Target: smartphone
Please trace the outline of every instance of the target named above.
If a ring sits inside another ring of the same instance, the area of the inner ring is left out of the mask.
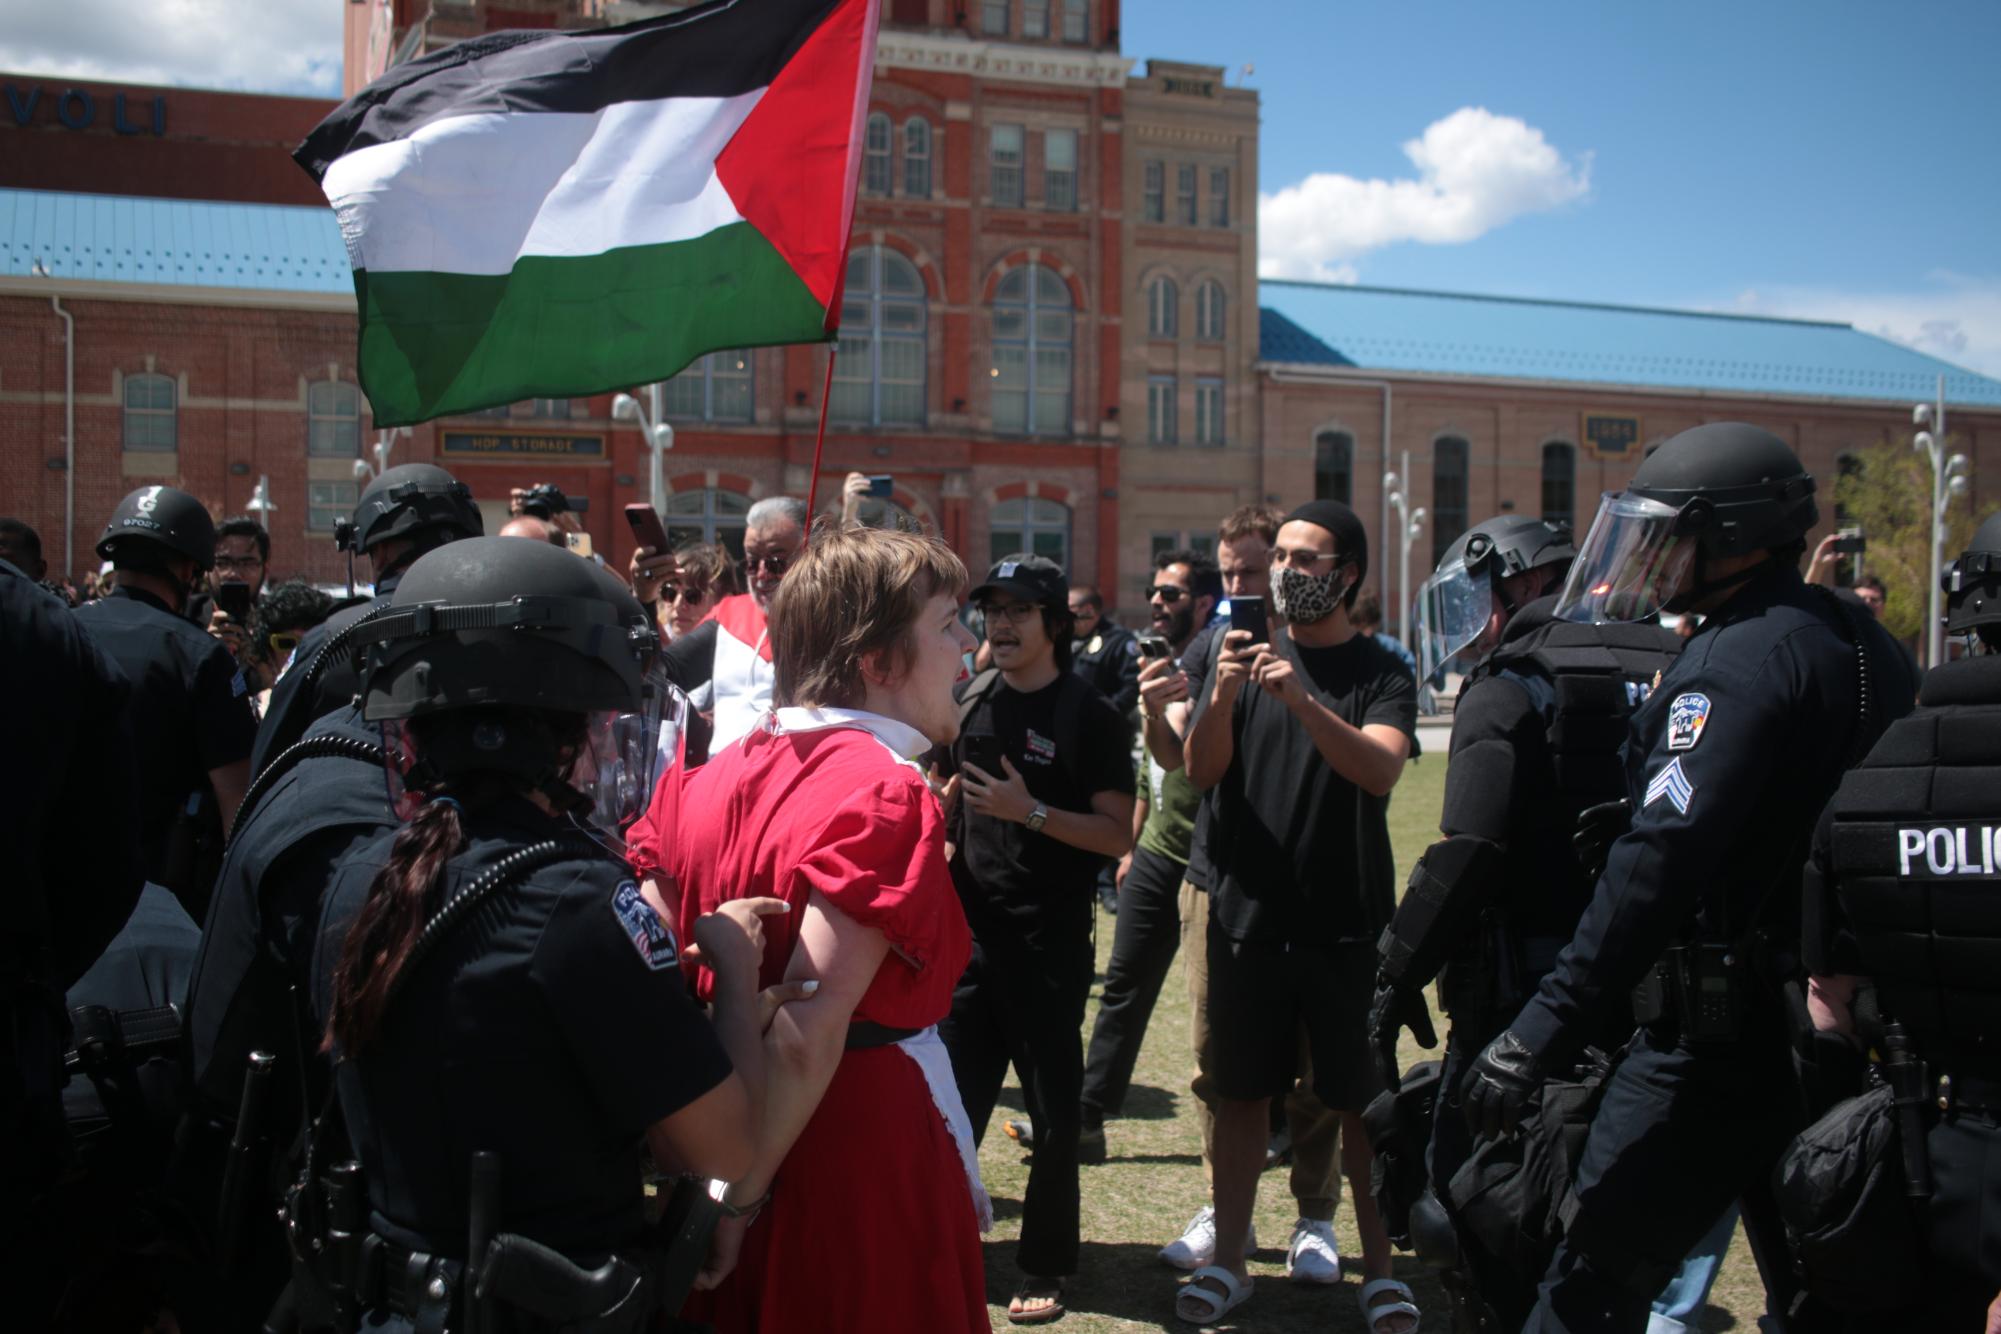
[[[567,546],[570,551],[582,558],[589,559],[594,555],[592,540],[588,532],[570,532],[565,534]]]
[[[659,515],[650,503],[628,503],[624,508],[625,518],[639,545],[651,548],[657,554],[666,553],[668,540]]]
[[[963,738],[963,762],[974,766],[990,776],[1003,779],[1006,775],[1001,761],[1002,751],[999,738],[992,734],[969,734]]]
[[[1269,631],[1265,600],[1261,597],[1243,596],[1229,598],[1229,613],[1230,629],[1251,631],[1251,644],[1269,643]]]
[[[215,590],[214,604],[239,625],[247,625],[252,605],[251,589],[247,582],[233,580],[220,583]]]
[[[1163,637],[1152,635],[1141,635],[1138,640],[1141,656],[1145,659],[1158,659],[1172,656],[1172,647],[1168,640]]]
[[[1837,535],[1833,547],[1833,552],[1841,554],[1861,554],[1867,551],[1867,539],[1860,528],[1842,529]]]
[[[893,489],[893,476],[888,473],[878,475],[870,475],[867,480],[869,484],[867,495],[873,498],[887,499],[891,498]]]

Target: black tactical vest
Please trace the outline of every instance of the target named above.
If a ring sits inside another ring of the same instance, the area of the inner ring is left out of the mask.
[[[1925,676],[1919,709],[1889,726],[1865,759],[1846,775],[1832,802],[1828,844],[1828,877],[1853,936],[1862,974],[1874,977],[1884,1017],[1904,1022],[1921,1054],[1942,1071],[2001,1078],[2001,655],[1949,663]]]

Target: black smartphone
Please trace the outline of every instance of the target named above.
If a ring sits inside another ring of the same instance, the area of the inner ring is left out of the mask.
[[[1850,529],[1839,532],[1833,545],[1833,552],[1841,554],[1864,554],[1867,548],[1867,538],[1860,529]]]
[[[220,583],[215,590],[215,605],[228,615],[239,626],[247,624],[252,606],[251,588],[247,582],[231,580]]]
[[[869,485],[867,493],[871,498],[890,499],[893,491],[893,475],[887,474],[871,475],[867,478]]]
[[[1246,630],[1251,632],[1250,644],[1269,643],[1269,628],[1265,600],[1261,597],[1246,596],[1229,598],[1229,621],[1231,630]]]
[[[667,537],[658,514],[650,503],[628,503],[624,508],[625,517],[639,545],[651,548],[657,555],[667,551]]]
[[[963,738],[963,763],[977,767],[987,775],[998,778],[1005,778],[1005,773],[1001,760],[1002,750],[999,738],[992,734],[969,734]]]
[[[1152,635],[1141,635],[1138,640],[1139,647],[1142,658],[1151,660],[1172,656],[1172,646],[1164,637]]]

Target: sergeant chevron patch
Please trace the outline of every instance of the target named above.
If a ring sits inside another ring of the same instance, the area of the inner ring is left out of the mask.
[[[1657,799],[1666,798],[1680,814],[1687,814],[1694,789],[1683,771],[1681,757],[1677,757],[1649,782],[1643,806],[1651,806]]]

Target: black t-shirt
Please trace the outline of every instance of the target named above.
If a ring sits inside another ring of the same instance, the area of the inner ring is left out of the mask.
[[[163,602],[147,593],[120,587],[106,597],[84,605],[75,614],[99,647],[122,669],[134,688],[127,708],[134,734],[140,786],[140,837],[148,880],[167,884],[166,847],[173,822],[199,792],[219,841],[220,824],[207,773],[249,757],[257,729],[246,682],[234,659],[219,641],[171,612]]]
[[[1192,638],[1177,665],[1189,678],[1189,701],[1198,701],[1207,697],[1209,680],[1213,673],[1227,632],[1231,627],[1227,616],[1220,616],[1213,619]],[[1198,889],[1206,892],[1211,889],[1214,875],[1207,848],[1217,789],[1211,789],[1202,794],[1195,821],[1185,878]]]
[[[1022,775],[1030,794],[1053,810],[1093,813],[1092,797],[1104,791],[1134,794],[1136,783],[1127,727],[1112,705],[1080,678],[1063,672],[1052,684],[1031,693],[1020,693],[999,680],[967,718],[949,759],[954,772],[966,757],[969,736],[997,736],[1001,751]],[[1016,823],[974,813],[962,799],[954,810],[949,833],[955,849],[951,870],[970,923],[978,935],[983,925],[1069,911],[1087,920],[1102,857]],[[1068,714],[1076,719],[1076,735],[1063,735],[1061,697],[1064,690],[1079,692]]]
[[[405,977],[371,1046],[337,1068],[336,1082],[351,1141],[366,1171],[372,1204],[392,1238],[411,1248],[454,1253],[466,1231],[472,1151],[492,1150],[501,1157],[501,1230],[519,1232],[585,1263],[636,1238],[642,1228],[641,1142],[646,1129],[719,1085],[732,1068],[708,1021],[687,995],[669,929],[638,897],[629,867],[605,857],[556,862],[494,892]],[[522,800],[465,813],[469,844],[447,867],[441,902],[506,856],[568,829]],[[391,849],[393,830],[372,841],[340,866],[327,899],[315,959],[315,1012],[323,1023],[341,943]],[[643,949],[632,930],[659,942]]]
[[[1394,865],[1386,823],[1387,798],[1367,794],[1327,765],[1306,729],[1277,697],[1246,683],[1233,707],[1234,754],[1231,766],[1214,790],[1206,843],[1212,869],[1211,922],[1232,939],[1310,945],[1374,939],[1394,909]],[[1388,725],[1407,733],[1415,756],[1415,682],[1396,654],[1359,633],[1337,647],[1299,647],[1280,632],[1275,648],[1292,656],[1296,668],[1320,702],[1353,726]],[[1207,690],[1197,701],[1196,719],[1207,709]]]

